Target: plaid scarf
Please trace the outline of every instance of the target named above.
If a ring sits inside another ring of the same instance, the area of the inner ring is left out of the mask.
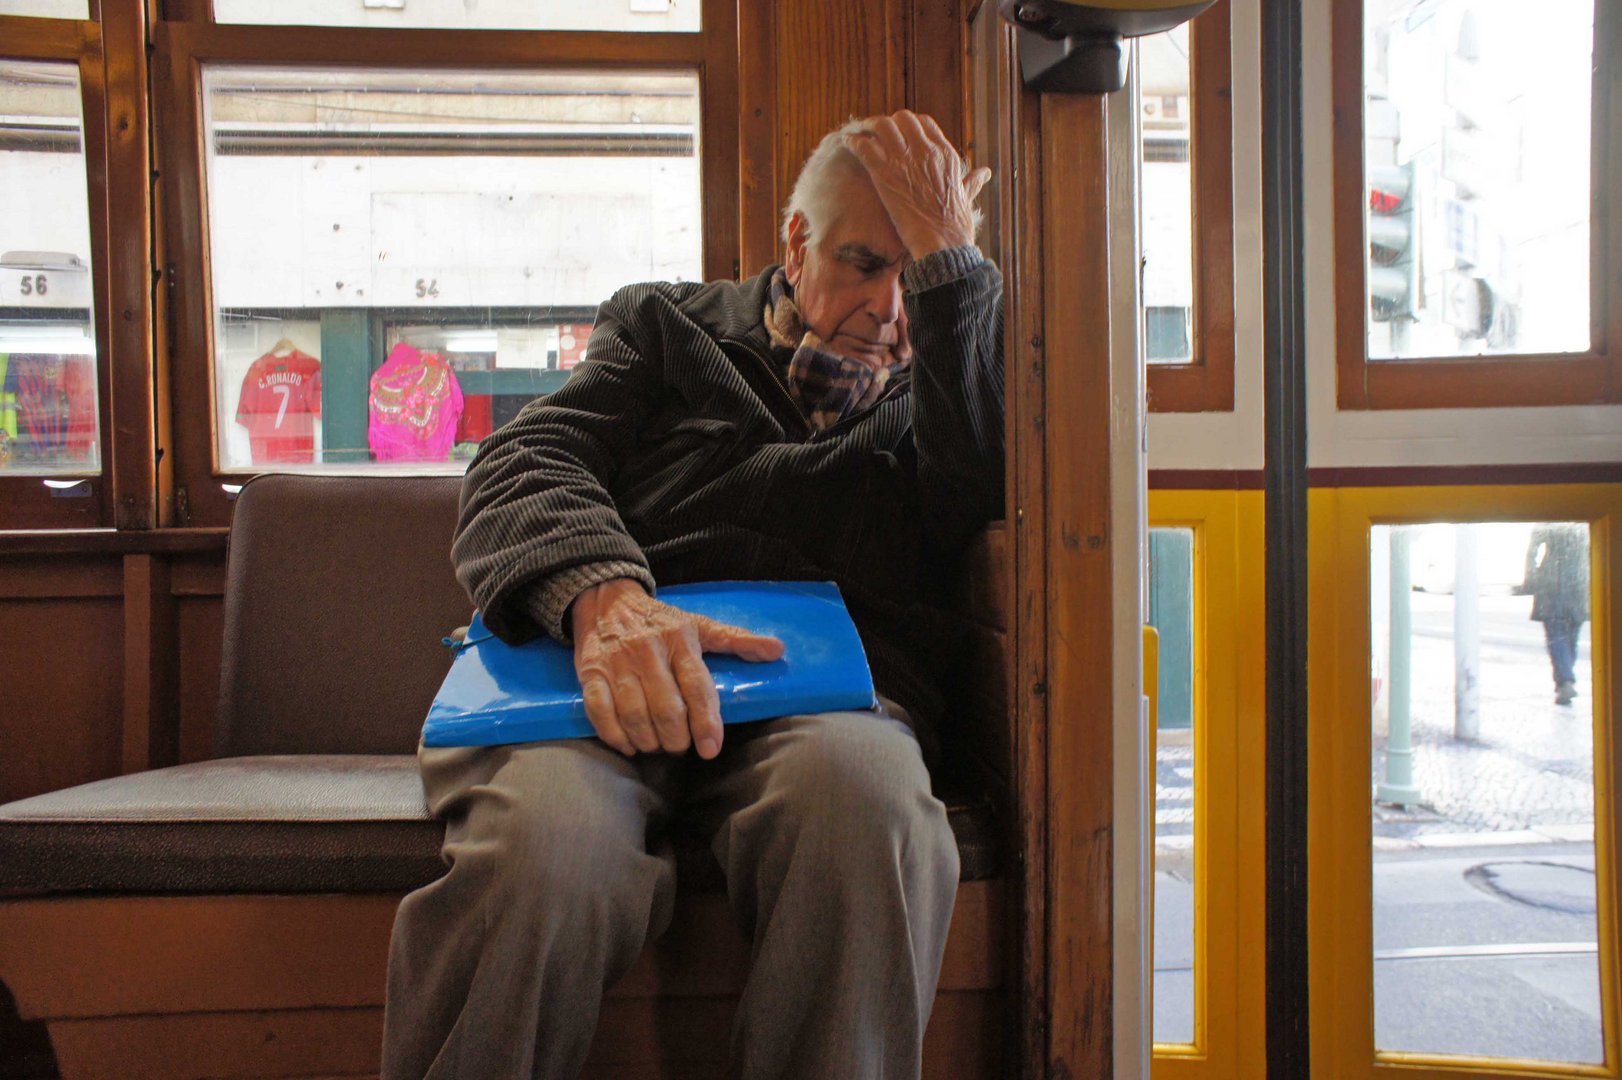
[[[865,360],[840,356],[826,350],[823,341],[807,327],[794,301],[785,270],[779,268],[772,277],[763,320],[774,345],[793,350],[786,377],[790,394],[815,431],[822,431],[879,399],[892,376],[908,367],[909,361],[895,361],[875,367]]]

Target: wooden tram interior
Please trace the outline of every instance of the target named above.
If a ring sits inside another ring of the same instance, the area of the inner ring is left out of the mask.
[[[107,167],[92,178],[110,213],[93,226],[106,255],[118,317],[96,312],[113,354],[109,474],[76,509],[0,477],[21,530],[0,535],[0,619],[32,642],[14,674],[0,801],[26,800],[0,824],[8,854],[0,924],[7,1066],[21,1076],[349,1076],[376,1073],[388,928],[400,894],[437,875],[440,826],[423,815],[412,756],[420,710],[445,664],[437,638],[467,615],[443,557],[458,490],[454,478],[267,476],[224,491],[210,461],[206,371],[204,303],[195,73],[200,62],[248,57],[326,64],[693,66],[702,77],[704,264],[708,276],[730,277],[776,260],[778,212],[809,146],[848,117],[911,108],[934,116],[957,145],[969,146],[969,7],[899,0],[882,4],[704,1],[702,34],[465,34],[452,52],[432,33],[217,25],[206,2],[104,2],[80,25],[0,17],[36,56],[78,56],[89,100],[108,125],[86,139]],[[999,522],[967,552],[955,604],[974,633],[962,683],[961,745],[943,779],[965,871],[926,1054],[929,1076],[1005,1076],[1022,1054],[1047,1054],[1035,1023],[1046,997],[1043,866],[1019,853],[1047,828],[1039,805],[1021,811],[1013,793],[1032,769],[1045,769],[1038,698],[1015,702],[1007,690],[1013,643],[1015,536]],[[590,1076],[716,1076],[749,951],[727,913],[714,860],[698,846],[681,855],[682,933],[666,936],[609,995]],[[1110,974],[1104,969],[1067,975],[1092,1020],[1065,1056],[1107,1060]],[[433,583],[379,623],[412,629],[413,650],[374,628],[337,633],[352,605],[386,591],[389,579]],[[986,77],[1016,93],[1011,43],[994,30]],[[1036,138],[994,111],[1007,170],[1019,146],[1037,162]],[[1108,757],[1082,752],[1077,755],[1108,810]],[[1006,183],[995,216],[1038,211]],[[1094,901],[1107,911],[1109,864],[1093,860]],[[1028,581],[1023,608],[1046,607],[1043,582]],[[1041,306],[1029,303],[1011,315],[1039,326]],[[1089,947],[1108,956],[1107,927]],[[1040,486],[1041,463],[1020,474]]]
[[[1622,646],[1609,624],[1622,564],[1622,230],[1604,222],[1622,195],[1622,67],[1602,58],[1594,75],[1594,279],[1588,352],[1558,357],[1373,360],[1354,323],[1367,309],[1357,108],[1361,1],[1219,0],[1193,22],[1191,363],[1145,366],[1136,168],[1122,156],[1141,119],[1128,95],[1032,88],[1021,79],[1021,41],[996,0],[699,0],[700,32],[510,31],[249,25],[217,19],[218,0],[89,0],[82,19],[0,14],[0,58],[77,65],[84,106],[98,368],[100,470],[48,483],[0,471],[0,772],[0,1080],[88,1077],[375,1077],[389,927],[400,896],[438,874],[441,827],[422,808],[413,754],[422,711],[447,662],[438,638],[468,614],[445,558],[459,483],[453,475],[250,475],[220,465],[201,81],[209,65],[476,72],[568,69],[697,73],[703,275],[731,279],[779,261],[779,216],[800,163],[822,134],[851,118],[908,109],[930,114],[975,163],[992,167],[982,246],[1005,272],[1007,513],[965,552],[951,604],[969,631],[942,776],[964,872],[924,1058],[929,1077],[1334,1077],[1621,1076],[1617,988],[1602,989],[1605,1059],[1591,1069],[1375,1053],[1367,968],[1367,756],[1369,530],[1406,522],[1582,519],[1595,536],[1594,835],[1602,913],[1615,902],[1622,741],[1614,737],[1614,671]],[[1192,706],[1207,727],[1189,736],[1200,773],[1198,1035],[1186,1046],[1151,1045],[1154,734],[1142,717],[1158,683],[1142,633],[1148,525],[1190,529],[1202,688]],[[587,1076],[666,1080],[718,1076],[749,949],[728,915],[718,866],[678,829],[680,929],[653,945],[608,997]],[[1617,985],[1618,916],[1611,910],[1596,931],[1600,971]],[[1622,16],[1597,4],[1596,56],[1622,56]],[[377,613],[375,628],[344,626],[361,605]]]

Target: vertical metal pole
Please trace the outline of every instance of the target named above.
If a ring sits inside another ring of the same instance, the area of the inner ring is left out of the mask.
[[[1266,1074],[1269,1080],[1310,1078],[1308,927],[1307,492],[1307,436],[1301,99],[1302,75],[1301,0],[1261,0],[1264,391],[1265,511],[1266,820]]]
[[[1474,742],[1479,739],[1479,678],[1480,656],[1479,580],[1477,553],[1477,525],[1464,523],[1454,525],[1455,543],[1454,608],[1455,712],[1454,736],[1457,740]]]
[[[1388,653],[1389,697],[1389,726],[1385,758],[1385,780],[1377,786],[1376,795],[1379,802],[1408,806],[1419,802],[1420,792],[1413,784],[1411,728],[1411,657],[1412,649],[1411,612],[1410,529],[1396,525],[1390,529],[1390,580],[1389,587],[1390,627]]]

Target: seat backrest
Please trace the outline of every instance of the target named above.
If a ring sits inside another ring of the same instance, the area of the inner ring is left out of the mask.
[[[218,755],[331,753],[408,753],[414,751],[425,714],[451,662],[441,638],[470,619],[472,605],[454,577],[449,556],[460,487],[460,477],[353,477],[265,475],[246,483],[236,501],[228,555],[220,706],[215,744]]]

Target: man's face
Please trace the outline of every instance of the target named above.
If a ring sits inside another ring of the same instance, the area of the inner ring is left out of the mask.
[[[829,351],[876,365],[907,359],[910,353],[900,275],[908,254],[872,183],[864,175],[848,178],[835,199],[841,211],[819,236],[811,236],[802,215],[791,220],[785,269],[798,308],[808,328],[822,339]]]

